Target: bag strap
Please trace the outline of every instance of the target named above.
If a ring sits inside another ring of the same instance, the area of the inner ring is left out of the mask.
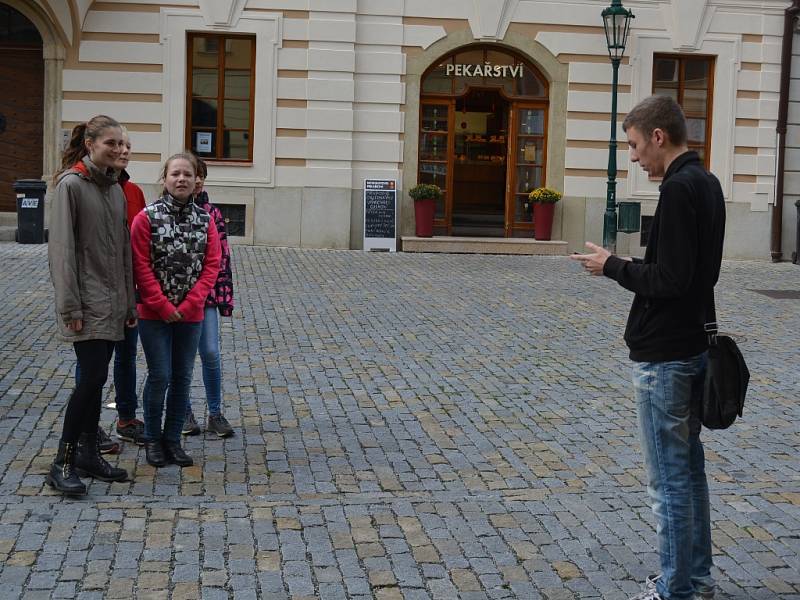
[[[716,318],[715,300],[713,286],[709,292],[707,301],[706,314],[706,322],[704,325],[704,330],[708,337],[708,341],[709,345],[716,345],[716,337],[718,333],[718,326]]]

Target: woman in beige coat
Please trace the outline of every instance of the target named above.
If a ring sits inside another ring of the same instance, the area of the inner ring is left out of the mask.
[[[62,170],[56,177],[57,182],[51,209],[49,237],[49,260],[51,277],[55,291],[56,318],[61,337],[73,344],[81,374],[68,401],[58,453],[47,477],[48,484],[64,494],[81,495],[87,492],[79,476],[86,475],[106,481],[121,481],[127,479],[127,471],[112,466],[100,456],[97,435],[103,389],[115,342],[124,339],[124,327],[136,326],[136,314],[132,278],[130,238],[126,222],[125,198],[113,168],[125,144],[119,122],[109,117],[98,116],[75,127],[68,147],[62,159]]]

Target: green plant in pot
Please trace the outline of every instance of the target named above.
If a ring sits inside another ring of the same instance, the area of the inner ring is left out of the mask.
[[[529,196],[529,200],[533,205],[534,236],[536,240],[550,241],[552,233],[552,226],[555,208],[555,204],[562,198],[562,194],[558,191],[551,188],[543,187],[539,187],[530,192]]]
[[[415,186],[409,190],[409,196],[414,200],[415,214],[415,223],[416,235],[419,237],[432,237],[433,233],[433,224],[435,213],[436,202],[442,198],[443,192],[438,186],[433,184],[422,183]]]

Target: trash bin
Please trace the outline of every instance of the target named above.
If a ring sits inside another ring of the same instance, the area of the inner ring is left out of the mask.
[[[41,244],[45,242],[44,223],[44,208],[47,185],[44,181],[31,179],[17,180],[13,186],[16,194],[17,222],[17,242],[25,244]]]
[[[798,200],[794,203],[797,209],[796,240],[796,244],[792,262],[795,264],[800,264],[800,200]]]

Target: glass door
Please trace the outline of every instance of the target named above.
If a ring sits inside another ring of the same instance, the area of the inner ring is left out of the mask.
[[[507,180],[509,184],[506,206],[506,236],[526,237],[532,234],[533,228],[532,207],[528,200],[528,194],[534,189],[545,185],[546,142],[545,134],[547,130],[546,115],[546,106],[539,103],[514,103],[512,110],[510,130],[514,132],[509,149],[509,156]]]
[[[444,197],[436,203],[434,228],[449,235],[452,218],[452,173],[453,137],[451,133],[453,129],[453,101],[448,99],[440,100],[423,100],[420,112],[419,153],[419,163],[418,182],[434,184],[442,189]]]

